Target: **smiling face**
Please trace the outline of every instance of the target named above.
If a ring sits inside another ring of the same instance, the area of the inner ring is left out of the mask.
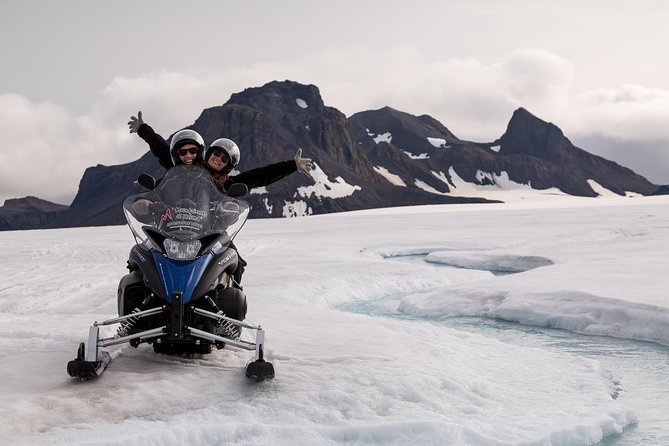
[[[228,155],[223,151],[215,147],[210,155],[207,163],[209,167],[217,172],[221,171],[229,162]]]
[[[197,145],[189,143],[182,146],[176,150],[177,154],[183,163],[187,165],[192,165],[197,156],[197,155],[199,149]]]

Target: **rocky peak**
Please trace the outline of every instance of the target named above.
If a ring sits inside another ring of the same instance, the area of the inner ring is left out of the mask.
[[[304,156],[310,157],[335,178],[339,176],[352,181],[356,175],[371,181],[378,181],[370,165],[352,139],[348,120],[345,115],[335,108],[325,106],[318,88],[313,85],[306,85],[291,81],[274,81],[260,87],[248,88],[234,95],[223,105],[205,110],[192,127],[209,140],[224,136],[232,139],[239,145],[243,159],[254,159],[254,164],[245,164],[240,168],[245,169],[292,158],[299,147],[303,149]]]
[[[6,200],[2,208],[4,211],[21,212],[35,211],[50,212],[56,212],[66,210],[69,206],[54,203],[32,196],[28,196],[23,198],[11,199]]]
[[[449,144],[459,141],[457,137],[438,121],[428,115],[415,116],[389,107],[357,113],[350,117],[351,126],[356,140],[368,151],[381,141],[389,142],[402,150],[416,155],[433,152],[435,148],[434,144],[441,139],[444,144]]]
[[[323,100],[317,87],[313,85],[306,85],[287,80],[285,81],[274,81],[259,87],[248,88],[241,92],[233,94],[230,98],[224,105],[230,105],[234,104],[241,105],[269,112],[275,112],[278,110],[289,110],[295,107],[305,110],[310,108],[321,109],[325,107]]]
[[[22,198],[5,200],[4,206],[0,207],[0,230],[23,229],[43,228],[47,226],[68,210],[68,206],[57,204],[31,196]]]
[[[456,138],[445,126],[435,119],[428,115],[422,115],[418,117],[386,106],[380,109],[361,112],[352,116],[351,120],[356,121],[366,126],[369,126],[368,131],[374,133],[382,133],[394,129],[409,132],[421,137],[441,137]]]
[[[566,150],[574,147],[560,129],[552,123],[541,120],[522,107],[515,110],[504,134],[498,141],[501,147],[499,153],[505,155],[516,154],[531,155],[543,158],[554,158]]]

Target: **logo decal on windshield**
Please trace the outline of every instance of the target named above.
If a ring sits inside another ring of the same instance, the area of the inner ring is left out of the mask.
[[[169,209],[168,209],[161,215],[160,220],[160,222],[158,228],[158,229],[162,229],[163,225],[168,218],[171,220],[172,220],[171,210]]]

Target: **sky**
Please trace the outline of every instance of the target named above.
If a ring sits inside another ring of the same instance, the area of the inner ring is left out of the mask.
[[[415,115],[430,114],[464,140],[491,141],[502,135],[514,110],[522,106],[540,118],[557,124],[575,145],[629,167],[656,184],[669,184],[669,73],[668,44],[669,6],[663,0],[617,1],[455,1],[419,0],[391,5],[383,1],[310,2],[305,0],[236,2],[202,0],[185,6],[183,2],[150,0],[140,2],[0,0],[0,129],[6,149],[0,153],[0,200],[33,195],[68,205],[72,201],[85,168],[99,164],[111,165],[132,162],[148,148],[126,129],[129,117],[142,109],[145,120],[164,136],[193,123],[203,109],[225,103],[233,93],[279,79],[317,85],[326,104],[347,114],[389,106]]]
[[[134,240],[127,226],[0,232],[3,283],[0,289],[0,436],[6,444],[26,446],[65,444],[108,445],[408,445],[503,446],[514,445],[596,445],[605,436],[621,436],[616,446],[669,445],[669,307],[666,290],[669,196],[534,199],[508,189],[507,203],[447,205],[379,209],[287,219],[253,219],[246,223],[234,242],[248,263],[242,284],[248,297],[247,321],[266,329],[265,358],[273,364],[277,377],[260,385],[244,378],[244,369],[254,352],[226,348],[201,357],[173,357],[155,354],[150,345],[107,347],[114,360],[98,380],[83,383],[67,376],[66,363],[73,359],[91,324],[117,315],[116,290]],[[100,327],[103,337],[114,335],[114,325]],[[242,338],[253,341],[253,333],[245,330]],[[289,246],[291,262],[282,261]]]

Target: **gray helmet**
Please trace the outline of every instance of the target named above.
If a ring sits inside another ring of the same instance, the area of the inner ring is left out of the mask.
[[[176,152],[178,149],[187,144],[195,144],[198,148],[198,152],[196,156],[196,160],[201,162],[204,158],[204,140],[200,134],[193,130],[189,129],[184,129],[175,133],[172,138],[170,145],[170,153],[172,161],[175,166],[183,163]]]
[[[236,143],[230,139],[224,138],[219,138],[211,143],[205,152],[205,162],[209,157],[215,148],[223,151],[227,154],[230,161],[224,170],[224,171],[228,172],[238,165],[241,156],[240,151]]]

